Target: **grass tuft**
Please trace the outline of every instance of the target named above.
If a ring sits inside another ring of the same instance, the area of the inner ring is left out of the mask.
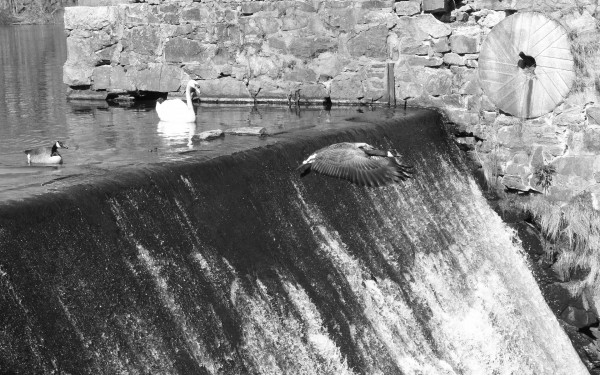
[[[564,206],[550,201],[545,197],[541,196],[532,197],[525,205],[525,210],[532,214],[539,225],[544,236],[556,246],[546,246],[547,255],[552,259],[556,259],[553,267],[562,280],[569,280],[569,289],[573,295],[580,294],[586,286],[595,286],[600,280],[600,260],[598,252],[600,248],[600,213],[592,207],[589,193],[574,198]]]

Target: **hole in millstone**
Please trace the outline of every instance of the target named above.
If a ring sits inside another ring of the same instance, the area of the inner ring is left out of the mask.
[[[520,59],[518,62],[518,67],[522,69],[529,75],[535,75],[536,62],[534,58],[531,56],[527,55],[523,52],[520,52],[519,55]]]

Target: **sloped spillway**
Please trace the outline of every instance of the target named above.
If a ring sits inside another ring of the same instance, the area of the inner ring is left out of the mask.
[[[587,373],[541,295],[512,234],[486,202],[434,112],[418,111],[407,117],[392,113],[377,117],[359,114],[348,129],[291,136],[272,145],[209,159],[166,164],[67,188],[65,192],[3,206],[0,215],[0,369],[19,373],[134,374],[570,374]],[[380,146],[396,148],[418,171],[414,179],[394,187],[360,188],[345,181],[313,175],[300,179],[294,169],[309,153],[328,144],[343,141],[364,141]]]

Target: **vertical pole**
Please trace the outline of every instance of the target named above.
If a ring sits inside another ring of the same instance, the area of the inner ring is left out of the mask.
[[[388,62],[387,65],[387,84],[388,104],[391,106],[396,106],[395,87],[394,66],[394,62]]]

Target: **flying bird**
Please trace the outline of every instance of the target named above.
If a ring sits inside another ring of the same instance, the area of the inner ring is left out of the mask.
[[[366,143],[353,143],[345,142],[330,145],[317,151],[308,157],[298,168],[301,178],[312,171],[325,175],[348,180],[360,186],[382,186],[405,180],[412,177],[414,167],[401,164],[398,160],[398,152],[391,150],[380,150]]]
[[[46,147],[42,146],[34,149],[26,150],[24,152],[27,156],[27,160],[28,164],[36,163],[51,164],[62,164],[62,158],[58,151],[58,148],[64,148],[69,149],[66,145],[60,141],[55,141],[52,147]]]

